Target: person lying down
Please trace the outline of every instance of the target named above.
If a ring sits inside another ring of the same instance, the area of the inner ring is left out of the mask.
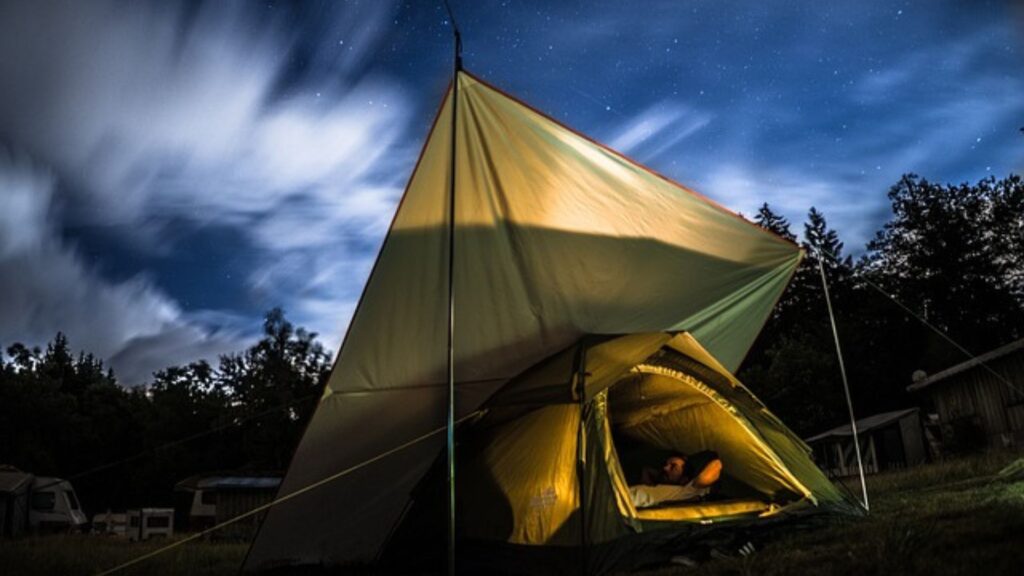
[[[675,454],[668,457],[661,469],[645,468],[642,475],[642,484],[629,487],[631,498],[636,508],[646,508],[656,506],[666,502],[686,502],[698,500],[708,495],[715,483],[719,480],[722,469],[722,463],[715,451],[705,450],[691,455]]]

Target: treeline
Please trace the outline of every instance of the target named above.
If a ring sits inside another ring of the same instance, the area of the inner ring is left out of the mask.
[[[782,419],[801,434],[812,434],[848,421],[839,368],[818,265],[822,258],[829,285],[857,417],[917,405],[919,400],[905,391],[915,370],[934,373],[967,359],[964,353],[925,324],[929,324],[977,355],[1024,336],[1024,185],[1020,177],[987,178],[975,184],[941,185],[907,174],[887,192],[893,214],[856,261],[847,254],[843,243],[821,212],[812,207],[803,228],[802,244],[808,254],[738,374]],[[764,204],[755,218],[757,223],[795,242],[796,238],[790,224]]]
[[[917,404],[905,391],[915,370],[937,371],[966,358],[957,349],[924,325],[923,319],[977,354],[1024,336],[1024,184],[1019,177],[990,178],[973,185],[938,185],[908,174],[889,191],[893,215],[855,262],[822,213],[812,208],[801,232],[807,255],[738,374],[788,425],[806,435],[847,421],[839,370],[819,272],[820,258],[828,278],[857,414],[862,416]],[[84,353],[73,356],[69,343],[60,333],[43,351],[15,344],[0,359],[0,460],[38,474],[72,478],[88,511],[170,503],[174,483],[193,474],[221,470],[284,471],[330,371],[330,358],[312,334],[294,327],[278,309],[267,314],[262,339],[244,352],[222,356],[216,367],[204,361],[162,369],[145,388],[123,389],[101,360]],[[764,204],[755,219],[758,224],[796,242],[791,224]]]
[[[173,504],[175,483],[193,474],[215,471],[283,472],[311,413],[330,369],[330,358],[312,334],[289,323],[279,309],[266,314],[262,339],[244,352],[221,356],[216,368],[204,360],[155,372],[152,382],[145,387],[129,389],[119,386],[114,375],[99,359],[83,352],[74,357],[63,333],[41,350],[14,343],[0,359],[0,464],[12,464],[35,474],[71,478],[87,511]]]

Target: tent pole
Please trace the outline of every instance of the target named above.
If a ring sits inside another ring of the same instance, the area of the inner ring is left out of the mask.
[[[448,12],[454,36],[454,56],[451,107],[452,111],[448,219],[449,228],[448,239],[448,309],[447,372],[448,387],[446,433],[448,505],[447,520],[447,572],[449,576],[455,576],[455,524],[456,520],[455,507],[456,503],[455,480],[455,393],[454,356],[455,303],[454,280],[455,251],[456,185],[457,122],[459,73],[462,69],[461,48],[461,37],[449,5],[445,0],[445,6]]]
[[[825,272],[823,264],[824,258],[822,253],[818,250],[818,264],[835,344],[849,414],[854,446],[858,467],[859,477],[862,490],[863,504],[865,510],[869,512],[869,504],[864,471],[859,443],[859,439],[849,386],[842,353],[834,314],[832,306]]]
[[[589,574],[588,563],[588,549],[586,510],[586,462],[585,437],[586,375],[586,344],[585,340],[581,342],[577,357],[576,378],[576,392],[579,403],[579,421],[577,433],[577,462],[576,466],[578,486],[580,517],[580,526],[581,574],[585,576]]]

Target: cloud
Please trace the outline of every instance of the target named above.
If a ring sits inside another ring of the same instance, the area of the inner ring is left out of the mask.
[[[110,358],[110,365],[114,368],[120,383],[130,385],[150,381],[153,372],[164,367],[183,365],[201,358],[206,359],[215,365],[218,355],[239,351],[251,339],[242,339],[239,333],[228,333],[212,332],[204,326],[182,321],[165,324],[159,332],[136,336],[122,343],[121,347]]]
[[[18,341],[31,345],[45,344],[59,331],[64,331],[75,348],[84,348],[102,358],[108,358],[123,383],[131,385],[143,383],[152,371],[182,361],[240,347],[245,340],[239,333],[212,333],[200,325],[189,322],[172,300],[141,276],[119,283],[109,282],[87,265],[73,247],[62,241],[54,226],[54,176],[23,158],[17,159],[5,153],[0,155],[0,295],[0,343],[9,344]],[[176,348],[155,347],[144,357],[132,352],[133,343],[145,340],[154,343],[177,340]]]
[[[12,79],[1,98],[0,128],[56,170],[74,180],[93,205],[85,216],[106,223],[119,220],[135,224],[154,211],[174,210],[186,217],[200,218],[211,209],[221,216],[243,216],[280,208],[294,193],[307,191],[331,201],[339,191],[355,188],[399,137],[406,122],[404,93],[391,82],[371,79],[343,86],[327,81],[281,96],[276,93],[277,80],[286,70],[294,42],[281,27],[257,22],[235,3],[206,3],[192,19],[158,4],[38,2],[0,13],[0,48],[8,56],[0,58],[0,77]]]
[[[863,217],[865,213],[875,213],[888,203],[882,196],[865,197],[864,190],[872,188],[866,178],[817,176],[781,166],[765,168],[734,162],[722,162],[713,167],[700,182],[700,189],[725,205],[752,220],[763,203],[768,203],[772,210],[788,219],[795,234],[802,236],[804,223],[810,207],[814,206],[825,215],[831,227],[837,230],[848,252],[859,253],[863,245],[873,236],[875,223]]]
[[[649,161],[675,146],[709,124],[713,118],[711,114],[697,110],[676,102],[664,101],[650,106],[638,115],[626,121],[607,142],[610,147],[627,155],[635,155],[642,161]]]
[[[115,233],[123,243],[154,258],[174,253],[181,230],[212,224],[239,229],[259,258],[247,281],[260,302],[285,306],[292,320],[334,336],[349,318],[321,318],[326,311],[349,313],[392,215],[415,153],[404,145],[412,107],[403,86],[388,77],[363,72],[394,9],[390,2],[373,2],[369,6],[335,5],[298,32],[292,21],[270,17],[239,2],[206,2],[191,11],[158,3],[48,1],[0,4],[0,140],[14,143],[47,171],[48,185],[32,185],[48,202],[29,202],[19,193],[4,198],[9,211],[32,216],[49,231],[42,236],[21,218],[4,231],[4,247],[27,259],[43,256],[32,268],[37,275],[5,275],[5,281],[32,309],[61,310],[3,319],[0,336],[19,339],[42,338],[74,325],[81,344],[126,366],[163,366],[165,361],[220,352],[241,342],[237,334],[214,333],[202,324],[218,311],[195,315],[140,275],[125,283],[106,282],[54,231],[67,223],[88,231],[91,226]],[[101,319],[118,302],[126,305],[125,314],[90,333],[84,327]],[[32,295],[38,285],[48,287],[36,302]],[[296,66],[295,57],[302,53],[305,66]],[[315,307],[300,301],[315,297]]]
[[[53,194],[53,176],[32,169],[26,159],[16,160],[6,151],[0,148],[0,213],[0,258],[6,259],[41,249],[48,239],[49,227],[48,217]]]
[[[763,202],[788,217],[798,235],[811,205],[824,212],[851,252],[860,253],[891,213],[886,191],[905,173],[914,172],[936,181],[974,181],[988,175],[1002,176],[1020,166],[1024,145],[1016,129],[1024,112],[1024,102],[1015,95],[1024,93],[1024,78],[999,62],[1008,56],[1005,47],[1009,42],[1005,26],[970,27],[958,38],[942,38],[875,60],[847,85],[839,81],[830,89],[818,89],[805,98],[801,93],[787,92],[788,105],[734,106],[732,111],[716,110],[716,127],[726,143],[707,142],[704,131],[690,142],[698,148],[686,150],[686,167],[700,166],[700,172],[680,177],[730,207],[751,217]],[[805,113],[776,115],[775,109],[800,110]],[[763,119],[778,115],[778,121],[767,123]],[[815,102],[825,94],[826,102]]]

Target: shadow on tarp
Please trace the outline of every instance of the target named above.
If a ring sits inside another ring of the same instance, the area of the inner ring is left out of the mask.
[[[475,351],[457,360],[458,418],[474,411],[508,380],[587,333],[624,333],[708,328],[723,342],[738,334],[734,348],[745,351],[775,299],[763,304],[757,293],[774,293],[788,278],[789,261],[781,257],[758,266],[724,259],[650,239],[599,236],[501,223],[499,228],[470,227],[457,229],[456,294],[468,295],[457,300],[456,349],[461,338],[503,330],[501,319],[513,315],[521,326],[509,333],[531,334],[530,339],[504,340],[490,349],[466,345]],[[391,231],[354,319],[331,382],[336,387],[363,369],[383,370],[430,345],[437,348],[437,358],[422,369],[434,382],[397,382],[398,388],[365,389],[350,397],[344,391],[325,397],[304,436],[278,498],[375,457],[437,427],[445,422],[444,343],[420,338],[412,349],[381,348],[382,343],[406,341],[395,336],[404,331],[444,333],[436,321],[445,318],[444,267],[447,242],[439,229]],[[350,558],[373,559],[395,526],[411,494],[444,444],[440,436],[397,453],[271,509],[250,553],[248,571],[311,560],[327,562]],[[394,308],[400,303],[409,304],[409,292],[419,294],[419,305]]]

